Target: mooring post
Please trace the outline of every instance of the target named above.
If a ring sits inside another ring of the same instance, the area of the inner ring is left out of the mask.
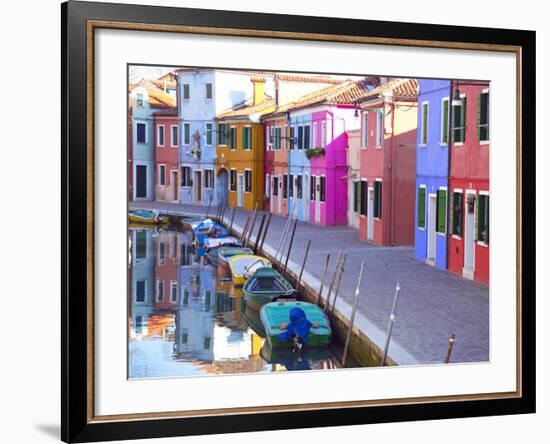
[[[449,337],[448,348],[445,360],[445,364],[448,364],[450,361],[450,359],[454,344],[456,342],[456,338],[455,334],[452,334],[450,338]]]
[[[243,232],[241,234],[241,242],[244,242],[245,235],[249,225],[251,216],[249,215],[247,218],[247,220],[243,229]]]
[[[283,276],[286,271],[289,258],[293,243],[293,241],[295,233],[298,220],[296,219],[295,219],[291,237],[287,254],[285,262],[283,272]]]
[[[251,239],[252,233],[253,235],[253,230],[255,225],[257,212],[259,201],[258,199],[257,199],[254,211],[252,217],[251,223],[249,228],[244,246],[247,247]]]
[[[287,236],[286,235],[290,222],[290,217],[288,217],[285,221],[284,227],[275,253],[274,260],[276,262],[281,248],[283,243],[283,239]]]
[[[269,213],[269,215],[267,221],[262,237],[261,243],[258,250],[258,254],[261,255],[263,251],[263,247],[266,237],[272,216],[272,213]]]
[[[340,250],[338,253],[337,260],[332,275],[326,299],[324,306],[325,313],[329,314],[328,313],[330,306],[330,299],[335,280],[342,256],[342,252]]]
[[[317,306],[321,306],[322,298],[322,293],[326,276],[328,269],[330,258],[330,254],[327,254],[322,276],[320,288],[318,294],[317,302]]]
[[[340,288],[345,265],[347,257],[346,253],[343,258],[339,273],[336,287],[334,296],[331,310],[330,315],[330,319],[332,319],[334,312],[336,303]]]
[[[261,238],[262,232],[264,225],[266,217],[266,213],[263,213],[258,232],[256,236],[255,242],[254,245],[254,250],[255,254],[259,254],[258,250],[258,246]]]
[[[227,231],[231,232],[232,230],[236,208],[237,207],[233,207],[232,209],[232,213],[230,221],[229,230]]]
[[[226,208],[226,204],[224,200],[222,203],[222,210],[220,218],[220,223],[224,224],[224,217]]]
[[[395,322],[396,315],[396,311],[398,299],[401,287],[399,281],[396,286],[393,303],[389,321],[388,326],[387,334],[385,343],[384,348],[383,356],[381,362],[381,366],[384,366],[386,361],[392,332],[393,326]]]
[[[205,218],[208,218],[209,212],[211,207],[212,199],[212,194],[209,199],[209,201],[206,213]]]
[[[347,356],[348,348],[350,343],[354,321],[355,315],[357,309],[361,283],[364,269],[364,260],[361,265],[360,271],[357,284],[355,291],[355,297],[351,315],[350,319],[350,323],[347,334],[344,348],[342,358],[342,367],[345,367]]]
[[[300,272],[298,278],[296,288],[297,290],[301,283],[301,280],[304,270],[309,251],[311,243],[311,240],[308,240],[308,241],[305,252],[303,261]]]

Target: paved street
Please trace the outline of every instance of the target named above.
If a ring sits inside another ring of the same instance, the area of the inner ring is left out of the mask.
[[[454,333],[457,339],[451,361],[458,362],[476,362],[489,360],[489,292],[487,287],[414,260],[412,247],[375,247],[359,241],[357,231],[349,227],[325,227],[298,222],[293,248],[290,257],[289,268],[296,270],[300,268],[308,240],[312,240],[304,277],[313,288],[318,288],[327,252],[332,255],[329,270],[331,274],[339,249],[348,254],[337,307],[344,314],[350,311],[361,262],[365,260],[365,266],[356,325],[382,348],[397,281],[401,283],[401,291],[389,354],[400,364],[435,363],[443,362],[447,349],[449,336]],[[130,209],[153,209],[174,214],[205,215],[206,207],[152,202],[130,202]],[[285,221],[283,217],[273,216],[264,246],[275,249],[278,245]],[[234,225],[238,229],[243,227],[250,212],[237,209]],[[253,240],[260,226],[257,221],[254,231]],[[209,215],[214,215],[216,208],[212,208]],[[230,215],[229,209],[226,213],[227,222]]]

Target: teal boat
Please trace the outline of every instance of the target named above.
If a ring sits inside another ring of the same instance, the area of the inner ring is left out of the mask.
[[[280,328],[282,323],[288,324],[290,319],[290,313],[291,309],[297,307],[302,309],[305,313],[308,320],[318,326],[312,327],[307,337],[306,347],[326,347],[331,343],[332,337],[332,333],[330,323],[324,312],[317,305],[300,301],[282,301],[272,302],[263,306],[260,311],[260,318],[266,332],[266,339],[272,349],[286,348],[291,349],[293,344],[291,340],[285,341],[279,341],[278,335],[284,331]]]
[[[243,290],[249,308],[254,310],[259,311],[263,305],[279,299],[287,299],[296,296],[296,291],[286,279],[276,270],[270,267],[262,267],[255,271],[254,275],[246,281]]]

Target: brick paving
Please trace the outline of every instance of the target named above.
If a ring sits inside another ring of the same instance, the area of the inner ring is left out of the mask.
[[[489,291],[488,287],[435,268],[413,259],[413,247],[377,247],[359,241],[357,230],[346,226],[324,227],[298,221],[294,243],[288,264],[295,269],[301,265],[308,240],[312,240],[304,276],[313,288],[318,288],[327,253],[331,254],[329,270],[331,274],[339,249],[348,254],[337,306],[345,314],[353,302],[354,293],[361,262],[365,260],[365,270],[362,283],[356,324],[382,348],[397,281],[402,285],[389,353],[399,364],[442,363],[445,357],[449,337],[454,333],[457,339],[453,351],[451,362],[480,362],[489,360]],[[130,202],[130,209],[151,209],[174,214],[204,215],[207,208],[198,206],[152,202]],[[264,245],[276,249],[279,242],[286,218],[273,215]],[[243,210],[236,210],[234,225],[237,229],[243,227],[250,212]],[[260,225],[257,221],[254,231],[253,240]],[[209,215],[214,215],[216,209],[212,208]],[[227,211],[225,216],[227,221],[231,212]]]

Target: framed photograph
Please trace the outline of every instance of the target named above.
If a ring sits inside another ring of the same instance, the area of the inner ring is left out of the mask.
[[[62,440],[81,442],[527,413],[535,412],[535,32],[526,31],[70,1],[62,5]]]

